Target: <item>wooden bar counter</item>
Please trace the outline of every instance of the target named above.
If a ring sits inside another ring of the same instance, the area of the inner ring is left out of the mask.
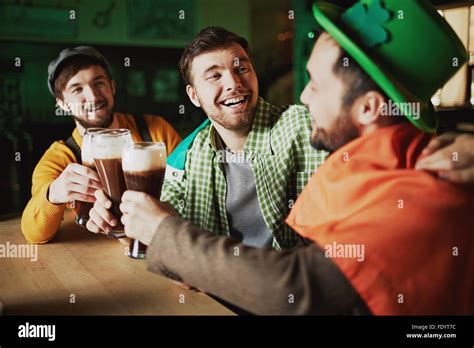
[[[234,315],[234,313],[204,293],[186,290],[178,286],[168,279],[146,271],[146,261],[132,259],[125,255],[126,245],[102,235],[95,235],[75,225],[72,212],[68,211],[57,235],[50,243],[37,246],[37,261],[16,255],[11,251],[29,248],[21,232],[20,225],[20,217],[0,221],[0,243],[3,253],[0,257],[0,311],[5,315]]]

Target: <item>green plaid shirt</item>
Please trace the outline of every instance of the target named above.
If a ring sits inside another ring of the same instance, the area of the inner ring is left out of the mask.
[[[273,247],[277,249],[294,247],[301,238],[283,222],[294,202],[314,172],[323,162],[327,156],[326,152],[314,150],[309,143],[311,124],[309,112],[305,107],[297,105],[281,107],[274,106],[259,97],[253,124],[244,148],[244,156],[249,162],[254,174],[257,194],[264,221],[273,235]],[[161,200],[172,204],[182,217],[203,228],[217,234],[230,235],[229,224],[226,209],[226,181],[222,163],[225,155],[216,144],[216,130],[210,123],[197,133],[186,148],[177,148],[185,158],[184,171],[168,165],[162,192]]]

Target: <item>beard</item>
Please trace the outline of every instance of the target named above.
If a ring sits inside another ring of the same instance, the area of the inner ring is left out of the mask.
[[[242,130],[249,129],[252,125],[255,113],[255,108],[234,114],[230,115],[224,115],[220,113],[210,114],[206,113],[208,117],[223,127],[228,130],[237,131]]]
[[[352,122],[347,111],[342,111],[335,121],[334,126],[330,129],[316,128],[316,134],[312,132],[310,140],[310,144],[317,150],[322,150],[331,153],[358,137],[359,135],[357,128]]]
[[[98,127],[99,128],[107,128],[111,125],[113,121],[114,109],[107,104],[103,107],[107,110],[106,111],[105,115],[98,117],[93,117],[89,118],[86,113],[85,118],[74,115],[74,120],[78,122],[85,129]]]
[[[243,130],[250,129],[253,123],[256,107],[256,103],[253,105],[249,105],[246,110],[243,110],[236,113],[229,113],[219,112],[216,110],[211,110],[211,108],[204,104],[200,101],[202,108],[208,117],[215,122],[220,125],[224,128],[228,130],[235,131],[239,131]],[[246,103],[250,103],[249,99]]]

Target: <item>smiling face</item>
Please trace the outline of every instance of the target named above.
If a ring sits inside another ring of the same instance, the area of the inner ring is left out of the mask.
[[[203,109],[211,120],[228,130],[249,130],[252,124],[258,99],[258,81],[250,59],[244,49],[238,43],[232,43],[227,46],[206,52],[197,56],[193,59],[190,72],[192,81],[186,88],[187,93],[194,105]]]
[[[113,119],[114,98],[115,88],[113,81],[110,80],[102,67],[98,65],[92,65],[78,71],[75,75],[70,78],[62,92],[62,98],[57,98],[56,101],[61,108],[72,113],[75,120],[84,128],[97,127],[107,128],[112,123]]]

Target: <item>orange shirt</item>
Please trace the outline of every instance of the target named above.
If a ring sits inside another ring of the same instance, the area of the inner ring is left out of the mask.
[[[369,135],[361,137],[347,144],[331,155],[326,162],[313,176],[295,204],[287,220],[288,224],[301,235],[316,242],[338,266],[374,314],[394,315],[474,314],[474,197],[473,190],[440,180],[425,172],[414,170],[415,162],[431,137],[422,133],[407,123],[380,129]],[[363,251],[363,255],[356,255],[355,251]]]
[[[77,163],[73,152],[65,145],[64,141],[57,141],[52,144],[39,161],[33,173],[32,184],[32,196],[23,212],[21,223],[22,232],[29,243],[45,243],[52,239],[56,233],[62,220],[66,204],[53,204],[48,201],[47,197],[49,186],[65,169],[71,163]],[[145,115],[145,120],[152,140],[165,143],[169,155],[181,140],[179,136],[170,124],[166,122],[163,118],[150,115]],[[120,128],[130,129],[132,137],[135,142],[142,140],[137,129],[134,118],[130,115],[115,113]],[[72,135],[77,144],[82,148],[82,137],[79,133],[77,128],[75,128]]]

